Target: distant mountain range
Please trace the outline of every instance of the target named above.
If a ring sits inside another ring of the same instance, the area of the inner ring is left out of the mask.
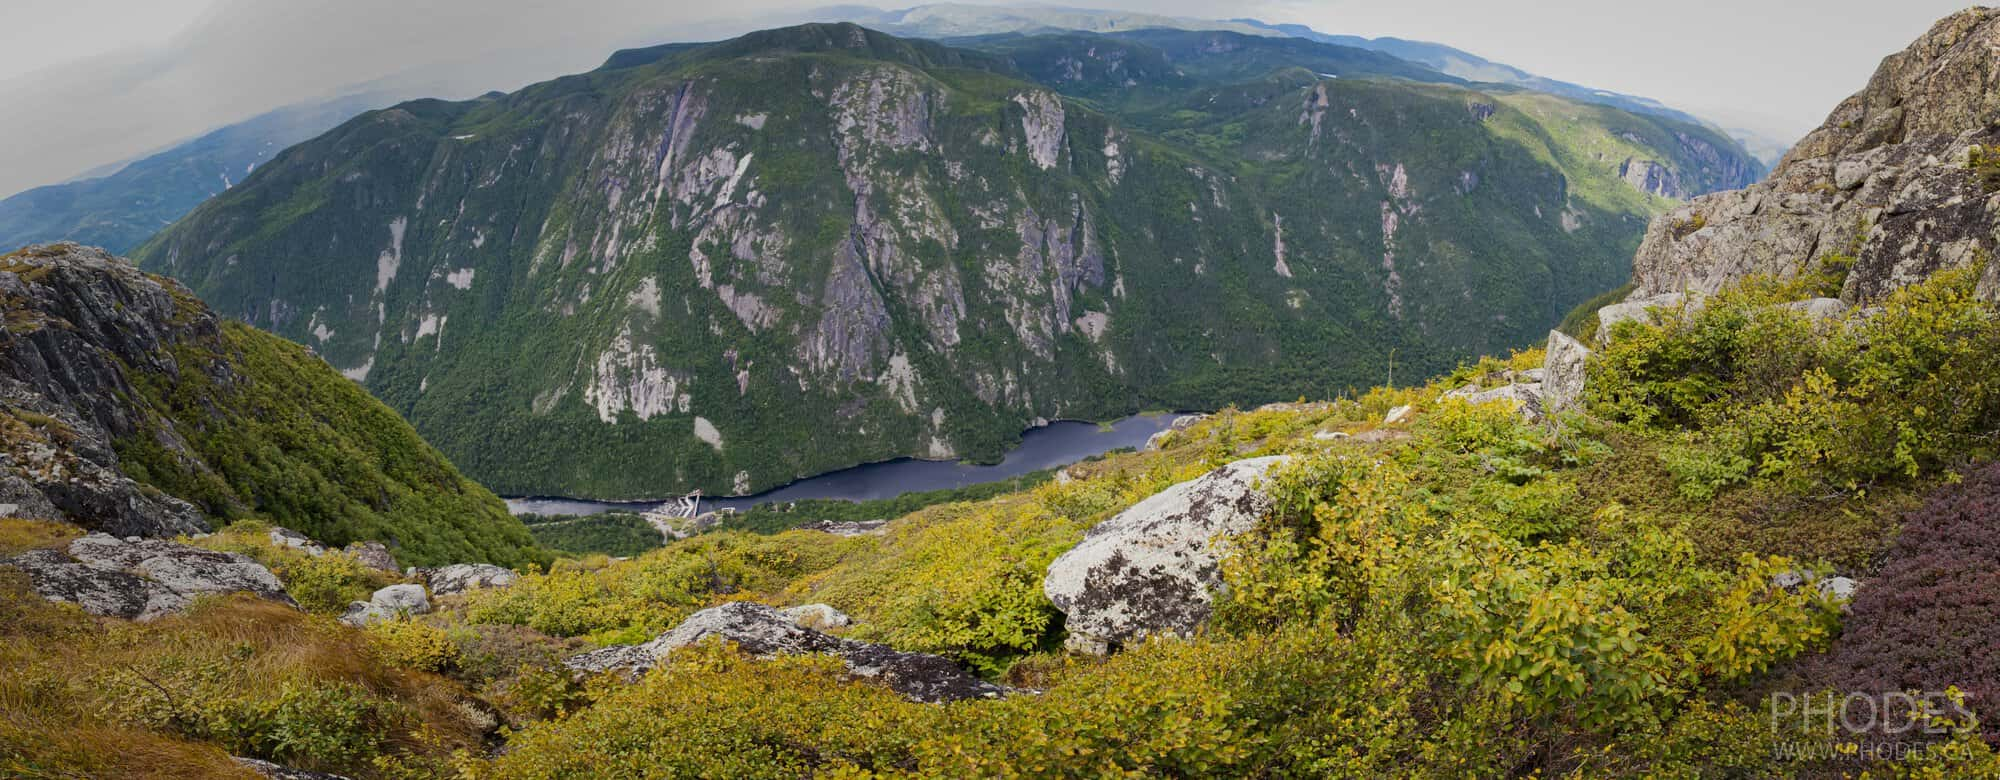
[[[470,101],[420,100],[363,115],[280,155],[134,252],[147,269],[179,277],[219,310],[307,344],[408,418],[471,476],[504,493],[626,498],[689,490],[747,493],[849,465],[898,457],[993,459],[1038,421],[1310,397],[1380,382],[1390,362],[1417,375],[1542,337],[1570,308],[1623,282],[1648,219],[1691,195],[1750,184],[1763,168],[1725,134],[1678,118],[1495,83],[1478,84],[1383,52],[1255,31],[1007,32],[940,42],[899,38],[849,23],[768,30],[712,45],[668,45],[615,53],[600,69]]]
[[[29,189],[0,201],[0,252],[29,244],[62,240],[100,247],[116,253],[127,252],[205,200],[229,188],[289,146],[318,135],[361,112],[396,102],[394,94],[370,93],[281,108],[211,132],[133,161],[101,166],[72,181]]]
[[[1746,129],[1723,127],[1645,97],[1623,94],[1548,78],[1444,44],[1388,37],[1376,38],[1322,33],[1304,25],[1271,23],[1249,18],[1214,20],[1123,11],[1041,6],[978,6],[945,3],[891,11],[856,5],[826,7],[806,13],[810,21],[847,21],[902,36],[945,40],[1008,33],[1032,34],[1065,31],[1115,33],[1146,29],[1211,30],[1270,36],[1284,36],[1383,52],[1470,82],[1504,84],[1722,129],[1755,153],[1766,168],[1776,164],[1790,144]]]
[[[284,107],[132,160],[105,163],[63,182],[27,190],[0,201],[0,251],[35,242],[69,240],[127,252],[204,200],[240,181],[255,167],[290,145],[309,139],[368,109],[381,107],[425,92],[385,87],[380,82],[356,89],[360,94]],[[1219,31],[1266,37],[1286,37],[1382,52],[1468,82],[1502,84],[1723,129],[1647,98],[1615,93],[1543,77],[1439,43],[1325,34],[1301,25],[1268,23],[1254,19],[1210,20],[1134,12],[1054,7],[1013,7],[934,4],[893,11],[858,5],[834,6],[785,16],[782,23],[847,21],[900,36],[947,41],[1010,34],[1042,34],[1060,32],[1127,33],[1144,30]],[[1729,128],[1724,131],[1752,152],[1765,168],[1775,164],[1789,145],[1743,129]]]

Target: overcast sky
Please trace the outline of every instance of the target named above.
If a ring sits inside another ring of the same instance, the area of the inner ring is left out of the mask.
[[[0,196],[137,155],[282,105],[350,92],[357,85],[385,80],[440,97],[465,97],[491,89],[507,89],[595,66],[614,48],[675,40],[708,40],[789,22],[787,15],[830,2],[638,0],[7,0],[0,36]],[[1541,75],[1658,99],[1728,125],[1794,138],[1819,123],[1836,102],[1860,88],[1881,57],[1904,47],[1938,18],[1965,6],[1948,0],[1828,1],[1803,5],[1796,0],[1256,0],[1080,0],[1062,5],[1120,8],[1206,18],[1253,16],[1269,22],[1301,22],[1328,33],[1405,37],[1446,43]]]

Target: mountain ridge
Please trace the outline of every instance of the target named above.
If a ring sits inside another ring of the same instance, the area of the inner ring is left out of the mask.
[[[1522,92],[1499,94],[1377,77],[1370,66],[1415,67],[1368,52],[1343,79],[1305,75],[1230,90],[1231,59],[1266,56],[1248,44],[1210,52],[1209,80],[1138,107],[1067,97],[990,53],[899,39],[854,25],[807,25],[701,47],[610,57],[605,68],[470,102],[422,101],[368,114],[289,152],[137,251],[146,268],[179,276],[223,310],[311,345],[408,417],[463,468],[504,493],[626,497],[687,489],[741,493],[846,466],[900,456],[993,458],[1038,418],[1119,416],[1146,407],[1210,408],[1366,383],[1391,349],[1436,365],[1534,333],[1622,277],[1625,253],[1666,192],[1707,189],[1742,177],[1746,158],[1708,130]],[[1247,102],[1202,106],[1222,94]],[[519,365],[520,350],[549,359]]]

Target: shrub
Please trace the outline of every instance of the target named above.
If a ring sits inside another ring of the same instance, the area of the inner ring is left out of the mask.
[[[406,618],[379,622],[368,626],[366,630],[384,661],[394,667],[427,672],[439,672],[456,668],[460,660],[460,650],[445,630],[420,620]]]
[[[355,600],[367,600],[374,586],[375,578],[373,571],[346,552],[330,551],[317,556],[300,554],[275,568],[274,572],[284,583],[287,591],[306,610],[323,613],[339,613]]]
[[[1810,683],[1844,692],[1942,691],[1950,685],[1964,689],[1988,739],[2000,738],[2000,626],[2000,464],[1976,470],[1960,484],[1938,490],[1922,508],[1905,516],[1902,531],[1879,571],[1857,591],[1843,635],[1828,654],[1808,665]]]

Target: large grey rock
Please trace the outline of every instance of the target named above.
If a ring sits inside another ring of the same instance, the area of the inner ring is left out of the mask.
[[[1541,395],[1540,402],[1543,412],[1550,415],[1558,414],[1578,407],[1582,401],[1587,379],[1587,364],[1592,352],[1580,342],[1561,332],[1551,330],[1545,350],[1545,359],[1540,380]]]
[[[1653,221],[1634,260],[1634,299],[1690,290],[1711,294],[1751,274],[1784,278],[1825,270],[1824,259],[1837,253],[1853,260],[1839,298],[1863,306],[1940,269],[1974,265],[1994,253],[2000,202],[1969,164],[1973,149],[2000,145],[2000,10],[1974,7],[1941,20],[1905,50],[1884,59],[1865,88],[1836,107],[1821,126],[1798,143],[1766,180],[1743,190],[1704,196]],[[1983,294],[2000,297],[2000,277],[1980,288]]]
[[[1615,325],[1629,321],[1635,321],[1648,325],[1659,324],[1658,312],[1680,312],[1684,307],[1699,306],[1690,303],[1687,295],[1680,293],[1662,293],[1642,298],[1637,297],[1601,308],[1597,313],[1599,322],[1597,337],[1599,344],[1608,343]]]
[[[283,527],[272,527],[267,534],[273,544],[298,550],[314,556],[323,555],[327,548],[303,534]]]
[[[1142,450],[1146,452],[1158,451],[1178,433],[1186,430],[1210,416],[1206,414],[1181,415],[1174,419],[1165,430],[1156,433],[1149,437]]]
[[[233,762],[263,777],[273,780],[349,780],[344,776],[314,771],[295,769],[259,759],[231,756]]]
[[[377,570],[392,573],[399,573],[401,570],[393,554],[384,543],[376,541],[362,541],[349,544],[344,551],[353,556],[363,565]]]
[[[897,651],[885,646],[840,639],[800,625],[775,608],[751,602],[736,602],[696,612],[675,628],[644,644],[611,647],[570,657],[564,664],[576,671],[594,673],[623,671],[634,678],[667,659],[675,651],[713,637],[733,643],[743,652],[760,658],[791,654],[820,653],[838,656],[851,676],[879,681],[910,700],[931,703],[1002,696],[1009,690],[982,680],[945,658],[933,655]]]
[[[162,540],[122,540],[103,534],[95,534],[72,541],[66,551],[36,550],[4,561],[27,574],[32,589],[43,598],[75,604],[91,614],[131,619],[148,620],[183,610],[197,596],[241,592],[296,606],[276,576],[257,562],[238,554],[207,550]]]
[[[432,608],[422,586],[414,584],[397,584],[378,589],[368,601],[352,602],[339,619],[343,623],[359,627],[404,616],[429,613]]]
[[[850,616],[827,604],[816,603],[780,609],[780,613],[800,626],[813,629],[842,628],[852,624]]]
[[[1545,419],[1544,407],[1541,396],[1542,385],[1532,384],[1515,384],[1473,394],[1464,398],[1468,403],[1483,404],[1499,402],[1509,404],[1511,409],[1529,423],[1538,423]]]
[[[1274,499],[1259,486],[1271,470],[1289,458],[1276,456],[1234,462],[1194,480],[1174,485],[1091,529],[1078,545],[1057,558],[1048,568],[1042,590],[1065,616],[1073,648],[1096,652],[1154,634],[1188,635],[1211,615],[1213,592],[1221,584],[1219,543],[1227,536],[1251,530],[1270,509]]]
[[[432,594],[438,596],[455,595],[479,588],[508,587],[516,581],[518,575],[509,569],[489,564],[452,564],[445,566],[420,570]]]

